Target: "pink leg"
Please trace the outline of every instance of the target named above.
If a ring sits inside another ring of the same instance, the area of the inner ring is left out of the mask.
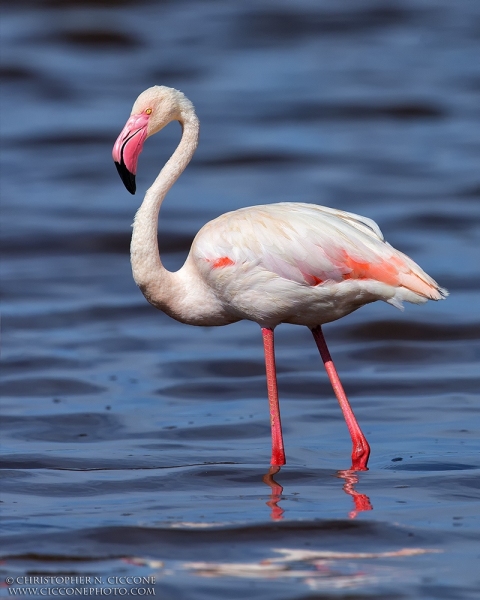
[[[271,427],[272,439],[272,452],[271,465],[281,466],[286,464],[281,425],[278,395],[276,373],[274,349],[274,333],[272,329],[262,328],[262,332],[265,356],[267,385],[269,403]]]
[[[367,465],[370,452],[370,447],[358,424],[339,378],[328,349],[321,327],[317,325],[312,331],[315,340],[334,391],[339,403],[345,419],[352,441],[353,446],[352,453],[352,470],[359,471],[367,470]]]

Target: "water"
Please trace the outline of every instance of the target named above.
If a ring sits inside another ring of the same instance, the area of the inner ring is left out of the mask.
[[[224,2],[204,1],[138,2],[98,0],[18,1],[4,9],[2,82],[3,288],[3,503],[2,576],[15,578],[13,587],[26,588],[25,575],[99,577],[93,588],[152,588],[161,599],[275,599],[471,599],[479,596],[479,340],[478,298],[480,69],[477,1],[416,0],[386,4],[372,1]],[[128,253],[131,219],[147,187],[178,142],[179,128],[173,125],[147,143],[139,165],[137,197],[124,191],[109,154],[137,94],[154,83],[181,88],[194,102],[202,124],[201,143],[193,163],[175,186],[162,209],[160,244],[165,264],[173,270],[182,264],[196,230],[225,210],[274,201],[316,202],[374,217],[391,243],[409,254],[452,293],[447,301],[399,311],[381,303],[369,306],[324,329],[331,351],[372,450],[368,473],[350,473],[349,436],[308,330],[285,325],[276,330],[279,383],[288,464],[278,473],[269,473],[269,428],[260,331],[254,323],[239,323],[225,328],[203,329],[179,325],[148,305],[132,281]],[[125,575],[151,578],[139,586],[114,579]]]

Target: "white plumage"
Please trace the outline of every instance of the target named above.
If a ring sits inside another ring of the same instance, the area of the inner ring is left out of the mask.
[[[204,226],[196,236],[187,262],[193,261],[201,277],[236,318],[254,320],[266,327],[273,327],[282,322],[301,324],[312,327],[335,320],[370,302],[383,300],[399,307],[404,300],[420,304],[430,299],[439,299],[446,293],[414,262],[385,242],[378,226],[371,220],[353,214],[314,205],[295,203],[281,203],[242,209],[223,215]],[[370,272],[377,277],[368,277]]]

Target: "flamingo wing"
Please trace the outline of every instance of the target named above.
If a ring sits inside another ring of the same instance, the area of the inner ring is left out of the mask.
[[[353,279],[360,280],[373,280],[393,286],[402,286],[425,298],[440,299],[447,293],[412,260],[388,244],[374,221],[354,214],[315,205],[296,203],[281,203],[242,209],[225,214],[206,225],[199,233],[194,243],[195,259],[209,269],[212,277],[229,267],[242,266],[243,270],[254,269],[263,269],[280,277],[307,286],[321,286]]]

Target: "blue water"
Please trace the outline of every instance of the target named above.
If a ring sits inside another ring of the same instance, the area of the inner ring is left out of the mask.
[[[480,3],[470,0],[378,3],[370,0],[266,2],[63,0],[21,0],[4,7],[2,25],[2,222],[3,340],[2,577],[12,577],[18,589],[30,574],[96,576],[113,589],[107,577],[148,577],[157,598],[168,599],[473,599],[479,597],[480,368],[479,272],[480,192]],[[370,305],[323,330],[360,423],[373,449],[368,472],[351,474],[349,436],[311,336],[307,329],[283,325],[276,332],[278,373],[288,465],[269,475],[270,439],[261,336],[257,325],[245,322],[218,329],[193,328],[176,323],[147,304],[131,278],[128,251],[132,218],[143,194],[179,140],[180,128],[173,124],[147,143],[139,163],[137,197],[126,193],[111,160],[111,149],[138,93],[155,83],[181,88],[194,103],[201,121],[201,142],[193,162],[169,194],[161,213],[160,246],[165,265],[172,270],[181,266],[196,231],[212,217],[243,206],[278,201],[312,202],[359,213],[376,220],[390,243],[407,253],[452,293],[446,301],[398,311],[384,304]],[[4,583],[0,595],[11,595]]]

